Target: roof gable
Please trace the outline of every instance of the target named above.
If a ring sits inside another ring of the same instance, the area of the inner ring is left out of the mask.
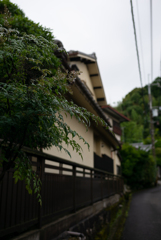
[[[89,75],[92,86],[92,93],[94,90],[95,99],[100,106],[108,104],[107,103],[106,98],[102,81],[96,57],[95,53],[89,54],[85,54],[81,52],[77,51],[71,51],[67,54],[69,54],[69,58],[72,66],[72,62],[81,62],[85,64],[88,70]],[[80,80],[84,80],[85,82],[85,78]],[[79,69],[80,71],[82,70],[80,69]]]

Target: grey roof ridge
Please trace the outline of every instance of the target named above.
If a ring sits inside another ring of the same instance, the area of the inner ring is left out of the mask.
[[[71,50],[67,52],[70,54],[68,55],[75,55],[79,54],[95,59],[93,60],[97,60],[96,54],[94,52],[90,54],[87,54],[80,51]]]

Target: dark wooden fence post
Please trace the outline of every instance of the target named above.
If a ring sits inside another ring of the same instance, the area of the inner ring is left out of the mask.
[[[83,170],[83,177],[85,177],[85,167]]]
[[[101,200],[103,200],[103,175],[102,177],[103,174],[101,172]]]
[[[45,159],[39,157],[38,160],[39,172],[39,176],[42,184],[41,187],[41,192],[40,192],[42,200],[42,206],[38,203],[39,204],[38,209],[38,224],[39,230],[42,226],[42,222],[43,206],[43,182],[44,178],[45,164]]]
[[[77,167],[73,166],[73,212],[76,212],[76,168]]]
[[[91,184],[91,206],[93,203],[93,172],[94,171],[90,170]]]
[[[115,181],[114,174],[112,177],[113,181],[113,185],[112,194],[114,194],[115,190],[114,192],[115,186]]]
[[[110,185],[109,178],[109,174],[107,174],[107,178],[108,184],[107,183],[108,189],[108,198],[110,194]]]
[[[124,179],[121,179],[122,183],[122,192],[124,192]]]

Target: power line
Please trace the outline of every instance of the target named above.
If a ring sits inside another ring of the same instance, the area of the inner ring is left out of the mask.
[[[133,25],[135,40],[135,41],[137,56],[138,64],[140,79],[142,89],[143,88],[142,79],[141,70],[140,63],[139,54],[137,40],[136,32],[135,23],[134,17],[133,8],[132,0],[130,0],[131,6],[131,10]]]
[[[139,52],[138,48],[137,39],[135,24],[133,9],[133,7],[132,0],[130,0],[131,5],[131,9],[132,19],[134,32],[135,40],[136,49],[137,55],[138,65],[140,78],[141,88],[143,103],[143,107],[145,116],[144,121],[145,121],[144,124],[147,120],[147,115],[145,111],[146,111],[144,97],[143,85],[142,80],[141,69],[140,65]],[[145,123],[144,125],[144,130],[145,128]]]
[[[144,61],[144,57],[142,56],[144,56],[143,52],[142,41],[141,29],[140,25],[141,27],[140,22],[139,11],[138,0],[136,0],[137,11],[138,21],[139,30],[140,42],[141,53],[142,61],[143,65],[142,63],[143,68],[144,80],[146,84],[145,68]]]
[[[150,32],[151,46],[151,84],[153,80],[153,29],[152,14],[152,0],[150,0]]]

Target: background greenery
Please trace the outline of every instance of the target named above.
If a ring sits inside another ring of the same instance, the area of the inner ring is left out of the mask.
[[[116,108],[119,112],[130,118],[131,121],[129,122],[122,123],[122,127],[124,127],[124,135],[122,140],[125,142],[131,143],[138,142],[143,142],[146,144],[151,143],[150,132],[150,118],[149,105],[148,86],[146,85],[143,89],[139,88],[134,89],[125,96],[121,102],[119,102]],[[152,98],[153,106],[161,106],[161,88],[155,85],[151,85]],[[157,117],[153,118],[154,122],[155,132],[155,138],[160,138],[161,134],[161,114]],[[161,78],[157,77],[153,83],[160,83],[161,79]]]
[[[121,153],[123,158],[122,167],[122,172],[127,181],[130,186],[138,188],[142,186],[143,187],[151,183],[154,178],[154,173],[156,173],[155,167],[153,163],[151,152],[144,152],[140,150],[136,150],[131,146],[126,143],[137,143],[141,142],[145,144],[151,144],[150,125],[149,97],[148,94],[148,86],[146,85],[143,89],[137,88],[128,93],[122,101],[118,103],[117,110],[128,117],[132,121],[128,122],[121,123],[122,131],[122,140],[124,143]],[[159,117],[153,117],[155,134],[155,144],[156,160],[157,166],[161,166],[161,115],[159,110]],[[158,87],[161,81],[160,77],[156,78],[151,86],[152,98],[153,106],[161,107],[161,88]]]
[[[156,176],[155,163],[150,153],[139,149],[136,149],[132,146],[127,143],[123,144],[121,152],[122,160],[122,174],[125,179],[126,184],[130,186],[133,189],[139,189],[150,186],[151,184],[155,182]]]

